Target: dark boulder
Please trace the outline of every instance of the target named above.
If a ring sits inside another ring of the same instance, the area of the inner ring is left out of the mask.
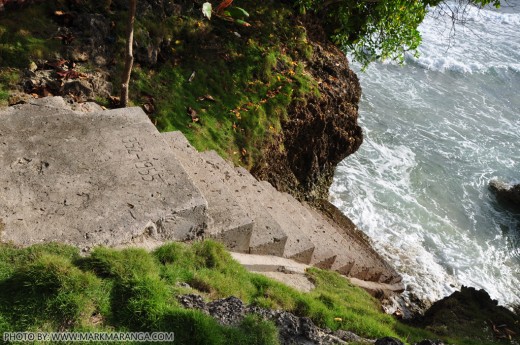
[[[520,184],[516,184],[512,185],[498,180],[492,180],[489,185],[490,190],[495,194],[497,199],[503,206],[514,209],[520,211]]]
[[[193,294],[186,294],[188,295],[184,295],[178,296],[178,300],[184,308],[191,309],[196,309],[200,310],[205,311],[207,312],[207,308],[203,298],[199,295]]]
[[[236,325],[242,321],[246,313],[246,307],[241,300],[233,296],[227,298],[215,301],[207,304],[209,314],[223,325]]]
[[[486,291],[463,286],[460,291],[455,292],[451,295],[434,303],[425,313],[423,317],[416,322],[416,326],[427,328],[440,336],[462,337],[473,340],[477,343],[491,338],[506,339],[520,334],[520,316],[505,307],[499,306],[497,301],[492,299]]]

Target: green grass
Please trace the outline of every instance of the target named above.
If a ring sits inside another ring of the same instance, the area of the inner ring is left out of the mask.
[[[317,83],[305,71],[304,65],[312,54],[312,48],[307,41],[305,29],[291,22],[291,9],[278,3],[267,4],[256,1],[244,1],[240,4],[251,13],[252,28],[242,27],[215,17],[210,21],[203,19],[201,14],[188,17],[172,18],[159,28],[153,20],[142,18],[137,25],[136,36],[146,43],[152,37],[157,40],[168,39],[173,42],[171,49],[163,54],[165,61],[152,69],[145,66],[137,66],[134,70],[131,97],[136,104],[145,103],[148,95],[155,97],[157,111],[153,119],[161,131],[179,130],[185,133],[192,144],[200,150],[213,149],[223,156],[248,167],[252,166],[262,154],[260,148],[281,131],[281,122],[287,117],[287,108],[292,101],[317,92]],[[200,121],[193,122],[187,111],[188,106],[196,111]],[[212,96],[215,102],[205,99],[206,94]],[[194,79],[188,81],[194,71]]]
[[[209,240],[188,245],[177,243],[167,244],[150,253],[140,249],[117,250],[98,247],[87,257],[81,257],[75,248],[57,244],[47,244],[18,249],[6,244],[0,245],[0,332],[11,331],[162,331],[175,332],[176,344],[278,344],[277,332],[273,322],[263,321],[253,315],[249,316],[237,327],[223,327],[210,317],[196,310],[186,310],[179,305],[176,296],[188,293],[200,293],[207,301],[234,295],[248,304],[291,311],[297,315],[310,317],[317,325],[335,330],[340,328],[353,331],[365,337],[393,336],[411,340],[424,339],[429,333],[402,325],[393,318],[381,312],[377,302],[366,293],[335,273],[314,269],[309,271],[309,277],[316,283],[316,289],[309,293],[302,293],[263,276],[250,273],[234,260],[221,245]],[[188,283],[191,287],[182,287],[181,282]]]

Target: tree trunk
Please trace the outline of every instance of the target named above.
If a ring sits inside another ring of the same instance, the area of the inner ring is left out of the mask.
[[[130,0],[129,12],[127,26],[127,39],[126,46],[125,63],[125,67],[123,72],[122,79],[120,99],[120,107],[126,107],[128,103],[128,98],[130,78],[134,60],[133,53],[133,40],[134,24],[136,12],[136,8],[137,0]]]

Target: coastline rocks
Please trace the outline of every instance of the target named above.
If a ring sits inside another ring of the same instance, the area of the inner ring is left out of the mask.
[[[498,305],[497,300],[492,300],[486,291],[463,286],[460,291],[455,292],[451,295],[434,303],[431,308],[427,310],[423,317],[417,319],[411,322],[417,326],[423,327],[439,336],[470,337],[475,340],[489,340],[490,338],[503,339],[517,339],[520,334],[520,315],[517,315],[507,308]]]
[[[492,180],[489,185],[490,190],[495,194],[498,201],[504,206],[520,211],[520,184],[516,184],[512,185],[498,180]]]

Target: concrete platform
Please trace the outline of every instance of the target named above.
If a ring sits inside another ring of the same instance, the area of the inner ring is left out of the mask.
[[[262,274],[266,276],[279,281],[301,291],[307,292],[313,289],[314,285],[306,276],[306,272],[311,266],[299,263],[293,260],[274,256],[258,255],[251,255],[240,253],[231,253],[232,257],[249,271]],[[405,286],[401,283],[389,284],[362,280],[350,277],[344,277],[353,284],[365,290],[375,296],[382,295],[389,296],[403,292]]]
[[[204,196],[208,203],[208,215],[211,220],[208,225],[205,235],[222,243],[231,251],[240,252],[249,252],[249,245],[253,228],[253,220],[249,217],[245,211],[223,182],[224,177],[220,170],[216,169],[205,161],[195,148],[191,146],[187,140],[181,132],[169,132],[161,134],[173,151],[196,185],[204,194]]]
[[[83,114],[59,108],[51,102],[48,106],[36,105],[24,105],[8,108],[0,113],[0,224],[0,240],[24,246],[42,242],[56,241],[73,244],[85,249],[101,244],[111,246],[128,243],[140,238],[148,237],[160,240],[187,240],[197,237],[205,231],[207,220],[206,212],[207,203],[184,170],[145,113],[139,108],[130,108]]]
[[[255,194],[255,188],[238,175],[234,168],[232,167],[214,151],[208,151],[201,154],[208,164],[212,165],[214,169],[219,170],[223,178],[222,182],[226,184],[254,223],[251,237],[249,253],[254,254],[259,254],[283,256],[287,239],[287,235],[280,225],[264,207],[257,200]]]

